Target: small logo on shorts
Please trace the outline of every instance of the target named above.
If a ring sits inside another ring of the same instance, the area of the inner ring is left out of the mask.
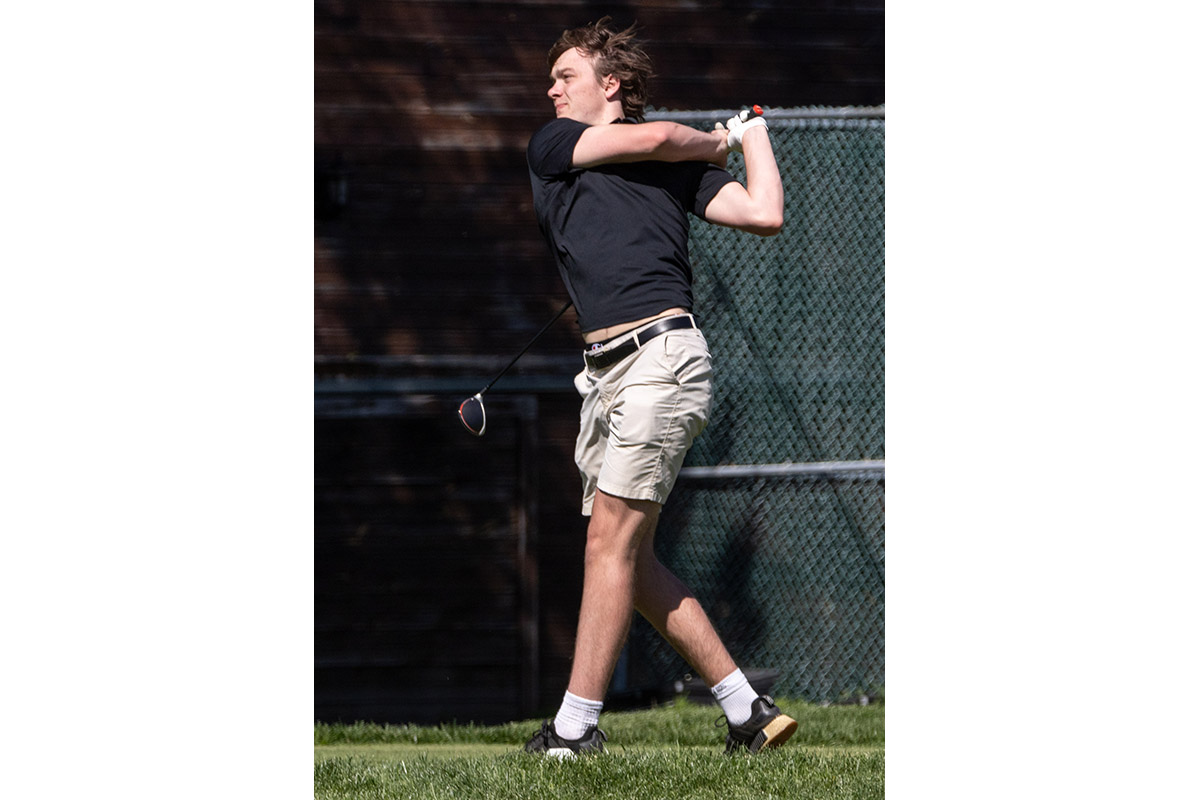
[[[593,343],[590,348],[590,353],[594,354],[598,353],[603,350],[603,343]]]

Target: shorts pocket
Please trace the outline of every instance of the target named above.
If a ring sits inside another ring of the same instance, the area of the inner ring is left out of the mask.
[[[681,385],[691,382],[712,380],[711,359],[705,338],[697,331],[689,331],[679,334],[669,333],[661,337],[664,341],[662,357],[664,363],[675,375]]]
[[[698,435],[706,426],[711,408],[713,375],[711,365],[711,360],[706,341],[698,331],[690,331],[679,335],[665,335],[663,358],[664,364],[672,371],[681,390],[680,401],[681,420],[691,437]]]

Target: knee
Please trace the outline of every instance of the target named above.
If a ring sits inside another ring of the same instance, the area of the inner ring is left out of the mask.
[[[661,585],[665,574],[665,569],[653,554],[642,553],[639,556],[635,570],[634,592],[635,596],[635,607],[641,610]]]
[[[647,535],[651,535],[657,522],[660,506],[654,502],[614,498],[598,490],[594,504],[591,520],[588,526],[585,556],[589,563],[613,559],[628,563],[636,562],[641,544]]]
[[[636,531],[609,524],[599,523],[594,519],[588,528],[585,549],[585,560],[589,563],[597,563],[611,560],[628,558],[637,552]]]
[[[636,576],[639,583],[649,586],[653,585],[655,581],[661,580],[667,570],[652,552],[644,551],[639,553],[636,572]]]

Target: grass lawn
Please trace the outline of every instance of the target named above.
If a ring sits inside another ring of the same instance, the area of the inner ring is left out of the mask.
[[[406,725],[316,725],[314,796],[321,800],[371,798],[470,798],[493,799],[615,798],[635,800],[650,798],[710,798],[722,800],[782,798],[884,798],[884,709],[883,705],[820,707],[777,698],[780,707],[800,722],[799,730],[785,746],[757,757],[724,755],[722,730],[712,725],[720,712],[713,707],[683,703],[646,711],[604,713],[600,724],[610,738],[604,755],[565,761],[522,753],[522,744],[539,726],[539,720],[488,726],[448,724],[430,727]]]

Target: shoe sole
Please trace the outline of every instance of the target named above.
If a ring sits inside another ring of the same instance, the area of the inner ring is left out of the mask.
[[[589,756],[602,754],[606,751],[602,748],[591,748],[579,751],[576,751],[566,747],[551,747],[545,750],[533,751],[537,754],[559,759],[572,759],[583,756]]]
[[[786,715],[781,714],[773,719],[762,729],[748,748],[752,754],[765,750],[775,748],[784,743],[794,734],[798,727],[797,721]]]

